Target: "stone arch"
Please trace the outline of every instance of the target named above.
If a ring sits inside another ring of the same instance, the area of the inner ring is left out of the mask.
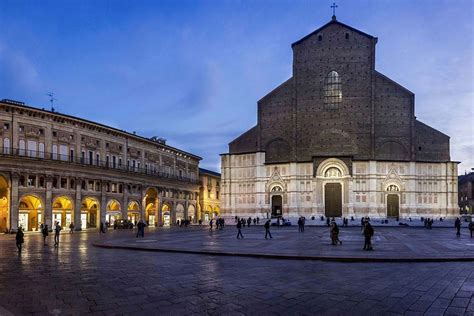
[[[330,158],[323,161],[319,164],[317,169],[316,172],[316,176],[325,178],[326,177],[326,173],[329,169],[334,168],[338,169],[341,173],[341,177],[345,177],[350,176],[350,172],[348,167],[342,160],[335,158]]]
[[[115,199],[111,199],[107,202],[106,211],[106,219],[109,225],[113,226],[115,222],[116,221],[121,219],[122,217],[122,207],[119,201]]]
[[[184,214],[185,209],[184,207],[181,203],[177,203],[175,213],[176,221],[183,221],[181,220],[185,219],[185,212]]]
[[[140,204],[138,200],[132,200],[128,203],[127,212],[127,216],[128,220],[134,223],[136,223],[139,221],[140,217]]]
[[[10,189],[9,182],[6,177],[0,174],[0,232],[7,232],[10,228],[9,221],[10,223],[10,215],[9,211],[10,207]]]
[[[188,213],[187,211],[188,220],[192,221],[190,222],[195,222],[196,214],[196,208],[193,204],[189,204],[188,207]]]
[[[162,225],[168,227],[171,225],[171,218],[172,207],[170,203],[168,202],[164,202],[161,208],[162,218],[163,220]]]
[[[74,204],[73,199],[68,196],[61,195],[55,198],[52,203],[52,220],[53,226],[57,221],[61,227],[69,227],[70,223],[74,223]]]
[[[271,140],[266,144],[265,149],[265,162],[284,162],[290,160],[292,151],[289,142],[282,138],[276,138]]]
[[[377,155],[377,159],[386,160],[403,160],[401,161],[409,160],[409,156],[408,151],[405,146],[401,143],[396,141],[386,141],[378,146],[376,151]]]
[[[158,212],[159,202],[158,194],[158,190],[154,187],[148,187],[145,193],[142,203],[145,212],[144,216],[146,221],[149,226],[157,226],[160,221],[161,216],[161,212]]]
[[[44,203],[41,197],[35,194],[24,194],[19,200],[19,208],[18,227],[22,227],[23,230],[30,231],[38,230],[40,225],[40,224],[44,222]]]
[[[81,229],[94,228],[99,228],[100,224],[100,204],[97,198],[93,197],[87,197],[87,196],[83,198],[81,205]]]
[[[340,129],[334,128],[329,128],[331,129],[326,129],[320,132],[314,137],[311,140],[310,149],[310,153],[315,156],[319,156],[322,153],[330,154],[335,152],[342,156],[350,156],[356,154],[358,151],[358,147],[352,135]]]

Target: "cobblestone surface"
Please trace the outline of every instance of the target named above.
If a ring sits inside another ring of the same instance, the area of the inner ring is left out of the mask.
[[[43,246],[39,235],[26,235],[24,252],[18,256],[14,243],[14,236],[0,236],[0,314],[51,314],[56,315],[75,314],[142,314],[179,315],[183,314],[256,315],[278,314],[285,315],[343,314],[352,315],[406,314],[449,315],[474,314],[474,271],[472,263],[345,263],[310,261],[282,260],[145,252],[96,248],[90,245],[99,238],[109,240],[125,238],[131,234],[127,231],[117,231],[101,236],[95,233],[63,234],[59,249],[52,248],[52,238],[47,246]],[[185,242],[189,232],[181,231],[175,237],[177,243]]]

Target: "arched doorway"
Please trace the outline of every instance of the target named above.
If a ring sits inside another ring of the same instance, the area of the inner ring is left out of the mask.
[[[278,217],[282,216],[282,204],[283,206],[282,200],[282,196],[280,195],[272,195],[271,199],[271,203],[272,217]]]
[[[19,208],[18,227],[22,227],[26,231],[38,231],[40,224],[44,222],[44,204],[42,200],[38,197],[33,195],[25,195],[20,199]]]
[[[121,219],[122,215],[121,214],[121,207],[120,203],[116,200],[115,199],[111,199],[107,204],[106,213],[106,220],[110,226],[113,226],[115,221]]]
[[[188,209],[188,220],[190,220],[190,222],[195,222],[196,210],[194,205],[193,204],[189,204]]]
[[[168,203],[164,203],[162,207],[162,210],[163,226],[169,227],[171,223],[171,208]]]
[[[7,232],[9,228],[9,189],[7,180],[2,176],[0,176],[0,232]]]
[[[185,207],[181,204],[179,202],[176,206],[176,221],[178,221],[179,220],[180,222],[185,219],[184,208]]]
[[[398,186],[394,184],[388,185],[386,190],[388,194],[387,195],[387,217],[394,217],[398,218],[400,214],[399,213],[399,195],[398,193],[400,190]]]
[[[99,203],[96,198],[87,197],[83,199],[81,207],[81,229],[94,228],[98,228],[100,221],[100,210]]]
[[[325,186],[325,217],[342,217],[342,187],[340,183],[326,183]]]
[[[68,227],[73,221],[73,204],[71,199],[65,196],[61,196],[56,198],[53,202],[53,207],[52,212],[53,220],[52,222],[54,226],[57,221],[61,227]]]
[[[143,200],[143,204],[145,207],[145,219],[148,225],[151,226],[155,226],[158,222],[158,216],[157,212],[158,208],[158,193],[156,189],[152,188],[148,188],[146,192],[145,196]]]
[[[325,217],[342,217],[342,186],[340,182],[327,182],[324,187],[324,193]],[[328,179],[340,179],[342,176],[342,172],[338,167],[331,166],[324,171],[324,177]]]
[[[207,205],[205,209],[204,216],[204,221],[207,222],[211,220],[212,218],[212,213],[213,211],[211,206],[209,205]]]
[[[140,210],[139,205],[137,201],[131,201],[128,206],[127,214],[128,218],[128,220],[132,222],[133,223],[138,223],[138,222],[140,218]]]

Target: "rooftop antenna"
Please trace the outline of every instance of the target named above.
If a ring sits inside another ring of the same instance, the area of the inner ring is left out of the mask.
[[[54,101],[58,100],[55,97],[54,99],[54,94],[53,92],[49,92],[45,94],[51,98],[49,100],[51,104],[51,112],[54,112],[55,111],[54,106]]]

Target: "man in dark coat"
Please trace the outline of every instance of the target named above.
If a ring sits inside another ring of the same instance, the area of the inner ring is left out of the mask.
[[[460,237],[461,222],[459,218],[460,217],[456,218],[455,222],[456,234],[457,237]]]
[[[236,225],[236,227],[238,231],[237,235],[237,239],[242,238],[242,239],[244,238],[241,232],[242,225],[241,221],[238,221]]]
[[[16,245],[18,249],[18,252],[21,252],[22,250],[22,245],[24,242],[24,235],[22,227],[19,227],[17,232],[16,235]]]
[[[267,236],[271,236],[269,237],[272,238],[272,236],[270,232],[270,227],[271,221],[269,220],[268,219],[264,225],[265,231],[265,239],[267,239]]]
[[[44,244],[46,247],[47,243],[46,245],[46,239],[49,233],[48,226],[46,223],[44,226],[43,224],[42,232]]]
[[[364,238],[365,236],[364,250],[373,250],[371,242],[371,239],[374,234],[374,230],[370,223],[367,220],[364,227]]]

